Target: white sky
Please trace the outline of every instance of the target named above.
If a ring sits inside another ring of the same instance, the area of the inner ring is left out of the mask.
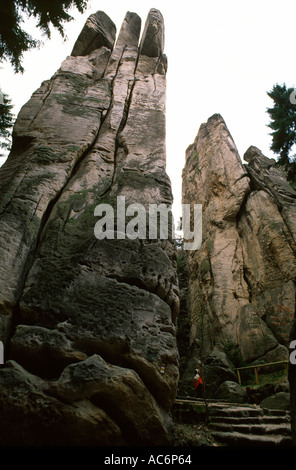
[[[118,32],[127,10],[135,12],[141,17],[143,26],[150,8],[157,8],[162,12],[165,22],[165,52],[168,57],[167,90],[167,170],[171,179],[175,201],[174,212],[180,214],[181,192],[181,175],[185,160],[185,150],[193,141],[201,124],[215,113],[221,113],[238,148],[241,158],[250,145],[256,145],[266,156],[275,157],[269,149],[271,143],[270,130],[267,126],[269,119],[265,109],[273,105],[266,93],[276,83],[285,83],[290,87],[296,86],[295,63],[295,21],[296,5],[295,0],[223,0],[185,0],[181,2],[173,0],[136,1],[108,0],[89,0],[87,10],[83,15],[73,10],[75,20],[64,26],[68,39],[65,43],[58,33],[53,31],[51,40],[44,39],[44,45],[38,50],[32,50],[24,54],[24,74],[15,74],[9,63],[3,63],[0,72],[0,88],[10,96],[15,106],[14,111],[16,115],[22,105],[26,103],[42,81],[50,78],[71,51],[74,43],[88,16],[98,10],[102,10],[115,22]],[[41,36],[31,20],[26,23],[26,28],[35,38]],[[5,161],[0,158],[0,165]]]

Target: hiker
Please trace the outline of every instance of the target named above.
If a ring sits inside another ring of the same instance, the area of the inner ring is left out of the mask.
[[[193,380],[194,387],[197,394],[198,396],[199,394],[200,391],[202,395],[203,393],[203,381],[201,376],[199,367],[197,366]]]

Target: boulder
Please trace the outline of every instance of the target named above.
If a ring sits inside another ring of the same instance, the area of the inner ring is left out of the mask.
[[[205,388],[207,398],[214,398],[221,384],[227,381],[235,382],[237,379],[236,375],[234,371],[234,366],[229,360],[224,352],[218,350],[214,350],[213,352],[209,354],[205,361],[202,369]]]
[[[265,398],[260,403],[261,408],[265,408],[275,410],[282,410],[289,411],[290,407],[290,394],[286,392],[279,392],[275,394]]]
[[[245,390],[236,382],[230,381],[224,381],[220,386],[217,391],[215,395],[215,398],[219,399],[225,402],[232,403],[243,403],[247,401],[247,394]]]
[[[250,387],[248,386],[246,387],[247,399],[248,403],[260,404],[264,399],[271,396],[277,394],[275,393],[282,392],[289,393],[289,387],[288,383],[277,384],[271,383],[268,383],[254,387]]]
[[[264,321],[259,317],[255,308],[252,304],[246,304],[241,310],[241,314],[240,329],[239,333],[240,337],[240,347],[243,358],[248,363],[253,362],[256,358],[264,356],[268,351],[274,349],[278,343]]]

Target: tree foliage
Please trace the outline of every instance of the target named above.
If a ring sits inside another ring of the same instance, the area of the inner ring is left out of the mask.
[[[272,139],[272,144],[270,148],[278,157],[277,164],[285,169],[290,182],[294,184],[296,183],[296,156],[291,154],[293,147],[296,143],[296,104],[293,104],[293,99],[291,102],[291,96],[295,90],[292,88],[287,88],[286,84],[281,85],[277,84],[273,86],[271,91],[267,92],[268,96],[275,102],[272,108],[268,108],[267,111],[271,119],[271,121],[268,126],[274,131],[271,133]]]
[[[31,37],[32,36],[22,29],[23,16],[34,17],[37,21],[37,27],[50,39],[50,27],[52,26],[58,30],[63,37],[65,36],[64,29],[64,23],[73,19],[68,12],[70,8],[75,7],[82,13],[85,9],[87,4],[87,0],[0,0],[0,60],[6,60],[10,61],[14,68],[15,72],[23,72],[22,61],[23,53],[31,48],[39,46],[39,41]]]
[[[11,131],[14,121],[14,117],[11,111],[12,111],[13,106],[11,103],[11,101],[7,95],[1,93],[0,112],[0,157],[3,157],[3,150],[10,150],[10,141]]]

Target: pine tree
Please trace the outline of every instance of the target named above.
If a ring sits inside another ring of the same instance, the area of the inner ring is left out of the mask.
[[[13,107],[10,98],[5,94],[0,93],[0,99],[1,97],[0,106],[0,157],[6,156],[3,154],[3,150],[7,152],[10,148],[11,142],[11,130],[13,126],[14,121],[14,117],[11,111]]]
[[[296,104],[293,104],[293,99],[291,102],[291,96],[294,92],[294,88],[287,88],[286,84],[281,85],[275,84],[270,92],[267,92],[268,96],[275,102],[273,108],[268,108],[267,111],[271,119],[271,121],[268,126],[274,131],[271,133],[272,139],[272,144],[270,148],[278,157],[277,164],[282,167],[283,167],[287,174],[289,180],[294,186],[296,182],[296,156],[291,154],[292,147],[296,142]]]
[[[87,0],[0,0],[0,60],[6,60],[10,61],[14,68],[15,72],[23,72],[24,70],[21,64],[23,53],[31,48],[39,46],[39,42],[30,36],[27,32],[22,29],[21,25],[24,15],[33,16],[37,21],[37,27],[50,39],[50,27],[52,26],[58,30],[63,37],[65,36],[64,31],[64,23],[73,19],[68,12],[70,8],[75,7],[82,13],[85,9],[87,4]]]

